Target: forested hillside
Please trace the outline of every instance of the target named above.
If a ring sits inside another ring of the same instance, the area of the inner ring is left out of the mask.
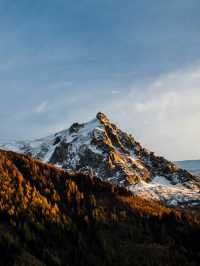
[[[89,266],[118,265],[200,265],[200,218],[196,209],[184,210],[172,209],[165,207],[158,203],[136,197],[123,188],[102,181],[92,176],[72,172],[68,173],[51,165],[46,164],[27,156],[11,152],[0,151],[0,243],[1,265],[85,265]]]

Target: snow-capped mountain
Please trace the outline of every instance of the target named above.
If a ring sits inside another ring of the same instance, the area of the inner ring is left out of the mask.
[[[170,206],[190,204],[195,205],[200,204],[200,185],[196,177],[185,170],[180,169],[173,163],[161,157],[155,156],[154,153],[144,148],[130,135],[120,130],[116,125],[112,124],[104,114],[98,113],[95,119],[87,123],[80,124],[75,123],[68,129],[41,139],[30,141],[15,141],[11,143],[0,145],[1,149],[11,150],[30,155],[34,157],[56,165],[67,170],[75,170],[81,172],[89,172],[104,180],[116,183],[129,189],[134,193],[144,197],[161,201]]]

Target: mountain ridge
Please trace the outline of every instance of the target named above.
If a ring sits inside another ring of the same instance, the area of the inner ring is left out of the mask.
[[[12,144],[2,145],[1,147],[5,149],[15,150],[56,165],[66,170],[78,171],[82,173],[88,172],[106,181],[115,183],[130,190],[134,193],[150,199],[155,199],[166,203],[167,205],[174,206],[178,204],[200,204],[199,183],[195,176],[185,170],[181,169],[171,162],[162,157],[156,155],[152,152],[142,147],[140,143],[135,140],[133,136],[122,131],[114,124],[110,122],[107,116],[99,111],[93,120],[89,122],[80,124],[76,123],[72,124],[70,128],[41,139],[33,141],[22,142],[16,142]]]
[[[175,161],[175,165],[176,164],[180,167],[184,169],[185,169],[193,174],[200,176],[200,160],[183,160],[179,161]]]

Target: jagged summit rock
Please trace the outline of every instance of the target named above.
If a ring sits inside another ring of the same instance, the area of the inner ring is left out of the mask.
[[[70,128],[44,138],[32,141],[16,142],[0,145],[2,149],[12,150],[27,154],[67,170],[71,170],[81,172],[88,172],[102,179],[122,186],[146,198],[153,198],[172,206],[179,204],[196,204],[200,203],[199,185],[195,176],[186,171],[179,168],[173,163],[162,157],[157,156],[152,152],[144,148],[130,135],[122,131],[115,125],[111,122],[105,114],[99,112],[93,120],[89,122],[80,124],[75,122]]]
[[[97,119],[102,123],[109,123],[110,122],[108,118],[104,113],[100,112],[98,112],[96,116]]]

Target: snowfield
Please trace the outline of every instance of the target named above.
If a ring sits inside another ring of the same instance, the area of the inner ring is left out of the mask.
[[[133,193],[134,194],[148,199],[152,199],[166,203],[167,203],[168,206],[173,206],[189,204],[192,205],[199,205],[200,203],[200,192],[198,188],[196,187],[191,187],[191,184],[183,184],[185,185],[179,184],[173,185],[164,177],[160,176],[156,176],[152,181],[148,183],[141,180],[138,184],[130,186],[129,188]]]

